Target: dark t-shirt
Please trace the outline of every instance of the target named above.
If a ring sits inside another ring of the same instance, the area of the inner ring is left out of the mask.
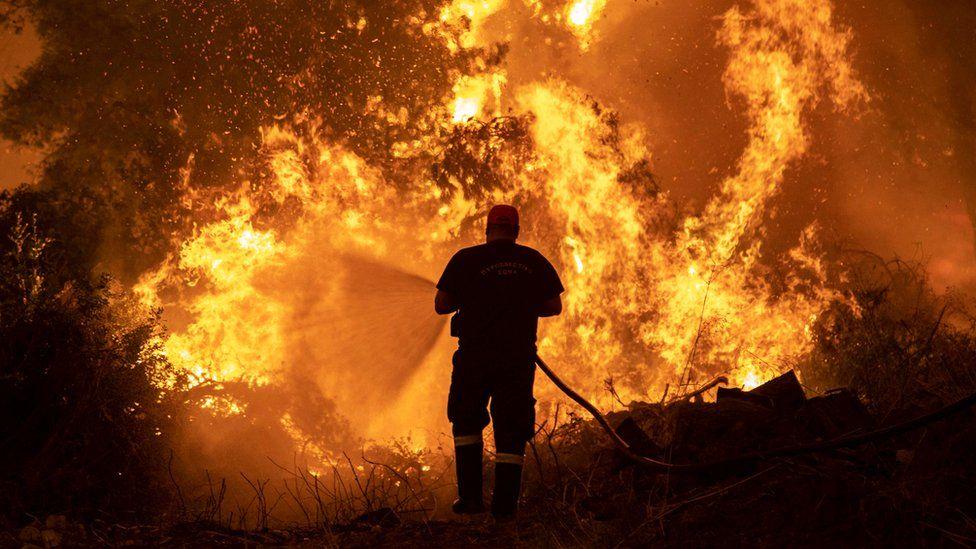
[[[509,348],[517,350],[535,348],[539,305],[562,293],[564,289],[554,268],[546,258],[534,249],[503,240],[461,249],[451,258],[436,287],[448,293],[460,307],[454,320],[461,347]]]

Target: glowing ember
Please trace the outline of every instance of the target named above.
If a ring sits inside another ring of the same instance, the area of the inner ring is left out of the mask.
[[[578,0],[570,6],[568,18],[571,24],[578,27],[581,27],[588,24],[596,12],[603,7],[606,1],[594,0]]]
[[[571,31],[577,37],[581,49],[586,49],[590,46],[592,39],[592,28],[593,24],[605,7],[607,0],[577,0],[568,6],[567,19]]]
[[[505,5],[505,0],[455,0],[450,4],[443,8],[440,14],[441,21],[449,26],[460,26],[466,29],[457,40],[449,33],[444,34],[451,47],[470,48],[476,46],[480,36],[480,29],[485,19],[499,11]]]
[[[433,183],[427,172],[390,183],[382,171],[327,137],[305,116],[264,130],[262,151],[271,178],[259,188],[245,181],[232,195],[215,197],[191,238],[157,271],[145,274],[137,290],[147,305],[166,305],[168,315],[180,310],[186,321],[164,343],[167,357],[199,380],[274,384],[298,367],[344,412],[356,410],[381,373],[364,375],[356,348],[370,349],[371,340],[358,341],[344,311],[363,308],[345,288],[361,274],[343,259],[350,256],[432,278],[452,250],[482,238],[476,222],[491,202],[520,203],[528,213],[525,239],[559,262],[567,289],[564,316],[545,322],[539,349],[588,395],[609,405],[602,388],[606,377],[626,380],[617,390],[624,399],[658,396],[665,383],[694,381],[718,373],[730,373],[733,382],[750,388],[778,374],[811,348],[811,327],[831,302],[844,297],[831,288],[817,254],[814,226],[783,259],[774,285],[761,255],[763,215],[790,167],[806,154],[809,138],[803,118],[826,95],[841,110],[868,98],[846,59],[850,36],[834,27],[828,0],[759,0],[750,12],[734,7],[724,15],[718,39],[730,54],[723,81],[729,96],[748,116],[747,141],[734,173],[722,181],[718,192],[697,214],[678,216],[667,194],[652,185],[645,130],[596,107],[585,92],[557,77],[512,81],[503,69],[486,67],[475,75],[458,77],[451,96],[431,113],[430,137],[394,144],[395,156],[408,159],[440,139],[510,109],[524,121],[529,151],[519,156],[493,144],[489,151],[498,173],[509,174],[501,184],[479,196]],[[432,423],[442,421],[439,404],[444,390],[443,369],[450,343],[443,336],[425,363],[426,346],[413,362],[421,364],[384,389],[395,395],[355,426],[366,436],[393,436],[418,427],[416,420],[429,409]],[[467,31],[443,34],[459,49],[485,45],[490,38],[479,34],[484,19],[503,10],[505,2],[454,2],[440,14],[447,28],[467,19]],[[567,7],[566,20],[584,48],[605,1],[578,0]],[[416,339],[413,327],[391,326],[399,346]],[[298,442],[306,438],[300,422],[289,415],[282,423]],[[247,406],[211,403],[210,408],[240,414]],[[164,303],[162,291],[180,289],[176,303]],[[266,211],[292,211],[267,220]],[[316,322],[334,327],[325,332],[313,326]],[[314,449],[325,460],[327,449]]]

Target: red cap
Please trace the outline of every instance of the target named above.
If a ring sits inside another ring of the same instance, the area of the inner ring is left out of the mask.
[[[515,227],[519,225],[519,215],[517,209],[509,205],[494,205],[488,213],[487,222],[488,225],[507,225]]]

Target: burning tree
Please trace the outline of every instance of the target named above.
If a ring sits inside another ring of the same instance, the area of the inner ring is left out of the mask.
[[[51,149],[43,168],[42,185],[63,197],[74,216],[84,216],[103,257],[130,278],[160,260],[197,218],[199,205],[186,200],[192,192],[220,192],[257,175],[261,159],[255,152],[261,141],[261,128],[296,114],[319,119],[320,129],[379,167],[393,169],[390,152],[394,143],[420,137],[430,122],[429,111],[443,100],[457,76],[485,63],[482,49],[451,51],[439,33],[438,2],[419,0],[387,6],[371,2],[326,3],[307,1],[278,3],[225,1],[196,5],[185,2],[94,2],[79,6],[69,2],[9,2],[4,16],[8,24],[32,23],[46,43],[42,56],[4,96],[2,130],[8,140]]]
[[[828,91],[840,110],[867,97],[845,57],[850,36],[833,23],[829,2],[759,2],[748,14],[736,7],[725,14],[718,41],[731,52],[724,76],[727,92],[745,106],[748,142],[734,174],[723,180],[719,194],[696,215],[680,215],[652,178],[646,134],[565,81],[553,78],[510,84],[503,63],[507,48],[497,44],[487,23],[503,6],[414,2],[390,8],[368,3],[210,3],[198,6],[180,2],[90,3],[81,14],[67,4],[21,2],[6,17],[31,19],[48,44],[42,57],[4,97],[3,131],[18,142],[50,146],[41,183],[92,238],[85,253],[129,282],[146,307],[163,307],[172,332],[160,341],[166,358],[200,388],[223,392],[200,403],[222,414],[253,416],[268,406],[252,406],[228,387],[280,388],[294,404],[269,414],[303,448],[334,449],[342,420],[323,430],[305,403],[326,397],[342,415],[356,405],[362,367],[375,376],[400,371],[376,396],[388,403],[368,417],[351,413],[353,432],[384,437],[412,429],[401,410],[421,405],[425,416],[437,417],[435,371],[424,359],[440,328],[425,316],[420,296],[402,301],[407,321],[422,331],[415,348],[402,358],[398,320],[349,316],[355,280],[378,272],[362,265],[385,265],[430,277],[448,248],[477,237],[477,214],[492,200],[515,201],[529,212],[526,234],[557,259],[568,283],[567,314],[548,330],[539,349],[570,368],[569,377],[596,396],[608,376],[628,398],[646,398],[669,382],[688,383],[724,371],[750,386],[776,374],[812,347],[812,328],[831,301],[841,298],[817,256],[813,226],[795,249],[774,261],[761,261],[763,218],[787,171],[806,152],[805,115]],[[540,4],[531,17],[588,49],[603,3],[581,2],[562,13],[556,4]],[[361,352],[383,338],[390,342],[377,359]]]
[[[676,186],[657,179],[650,129],[609,108],[557,62],[543,69],[525,60],[524,50],[542,46],[583,58],[601,45],[600,21],[611,3],[593,0],[345,2],[243,1],[42,2],[6,1],[5,23],[34,25],[46,44],[41,59],[3,94],[0,130],[9,140],[47,149],[38,191],[19,191],[9,197],[10,235],[38,215],[61,255],[74,272],[47,284],[46,303],[56,303],[67,281],[91,298],[83,310],[99,322],[81,325],[88,341],[104,341],[122,302],[133,330],[118,329],[125,344],[118,363],[153,357],[139,368],[143,405],[177,395],[190,405],[179,416],[186,467],[257,468],[267,455],[321,467],[366,440],[411,434],[410,452],[437,444],[446,375],[443,327],[430,312],[430,282],[451,249],[480,239],[482,214],[492,201],[514,202],[526,213],[525,236],[557,262],[567,284],[566,314],[545,327],[539,350],[599,404],[666,398],[721,373],[750,388],[800,364],[839,370],[829,346],[836,328],[860,323],[865,298],[848,285],[846,265],[825,253],[818,223],[808,217],[773,245],[770,234],[776,199],[817,147],[814,114],[828,111],[843,121],[872,101],[852,59],[854,37],[828,0],[758,0],[722,10],[707,38],[719,58],[715,81],[742,133],[729,138],[731,164],[709,173],[714,192],[700,204],[680,202]],[[96,274],[105,269],[122,281],[112,299]],[[152,313],[161,309],[168,331],[158,331]]]

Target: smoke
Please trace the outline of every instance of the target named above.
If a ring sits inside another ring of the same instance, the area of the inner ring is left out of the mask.
[[[953,286],[971,293],[976,282],[973,249],[973,191],[976,186],[976,133],[974,109],[976,98],[976,39],[971,31],[976,13],[971,2],[926,3],[903,2],[838,6],[841,16],[849,19],[858,30],[857,66],[876,97],[871,112],[853,125],[822,124],[828,146],[822,152],[827,180],[835,182],[825,189],[824,218],[837,220],[838,232],[859,246],[887,256],[893,255],[926,261],[936,289]]]
[[[41,52],[41,43],[32,26],[28,25],[23,28],[0,28],[0,80],[6,85],[14,84],[22,71],[36,61]],[[0,143],[0,173],[5,174],[0,180],[0,190],[11,189],[34,180],[33,168],[43,157],[42,151],[21,147],[4,139]]]
[[[971,2],[930,3],[901,1],[881,3],[836,3],[835,19],[853,30],[851,62],[872,98],[869,108],[854,118],[836,116],[828,104],[809,114],[812,135],[810,155],[789,172],[764,224],[768,253],[790,246],[810,221],[817,220],[831,238],[850,248],[868,249],[883,255],[926,261],[937,287],[953,286],[971,291],[976,283],[976,264],[972,223],[976,207],[976,39],[971,31],[976,13]],[[656,179],[686,211],[695,211],[716,192],[721,179],[735,170],[735,163],[746,142],[747,121],[721,83],[728,54],[716,42],[721,16],[737,2],[701,0],[689,2],[610,2],[594,25],[595,38],[584,51],[568,30],[543,21],[517,2],[482,25],[490,38],[511,43],[505,66],[512,87],[554,73],[589,93],[602,104],[619,112],[622,123],[636,123],[645,129]]]

